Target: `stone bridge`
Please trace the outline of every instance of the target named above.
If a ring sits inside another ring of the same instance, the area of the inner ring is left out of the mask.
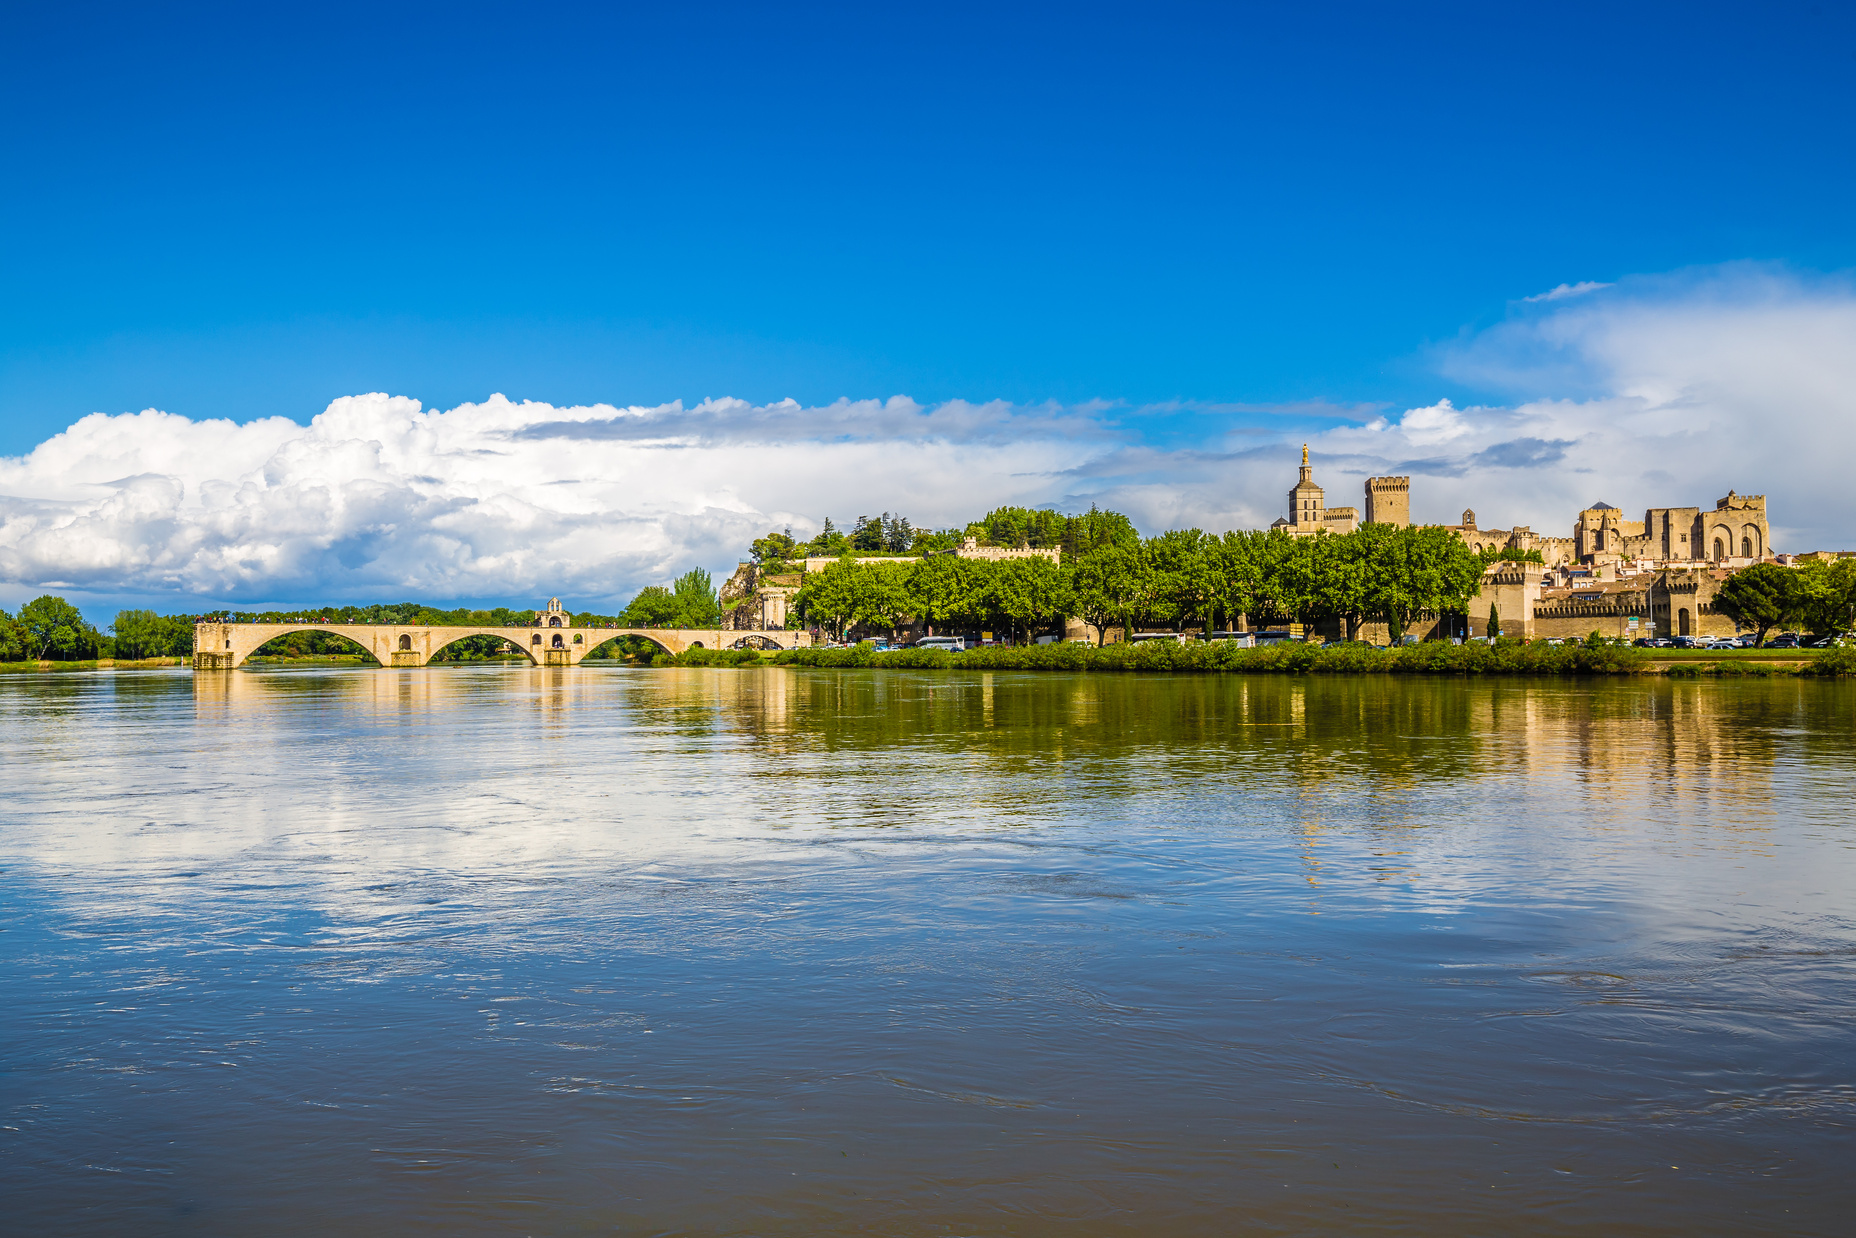
[[[602,644],[623,636],[643,637],[673,655],[692,648],[774,647],[788,649],[810,646],[811,638],[807,632],[779,630],[700,630],[555,626],[496,627],[339,624],[310,622],[264,623],[201,622],[195,626],[195,670],[235,669],[271,639],[299,631],[320,631],[342,636],[362,646],[385,667],[417,667],[426,665],[441,649],[463,638],[488,635],[506,641],[537,665],[575,666]]]

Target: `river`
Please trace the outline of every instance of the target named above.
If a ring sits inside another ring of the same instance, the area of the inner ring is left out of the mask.
[[[70,1235],[1043,1234],[1845,1234],[1856,1211],[1856,822],[1856,683],[1535,681],[618,668],[591,666],[12,675],[0,680],[0,978],[7,1000],[0,1032],[0,1231]]]

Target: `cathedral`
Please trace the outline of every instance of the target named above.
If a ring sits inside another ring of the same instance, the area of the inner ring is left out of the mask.
[[[1710,510],[1699,507],[1649,508],[1641,520],[1626,520],[1622,510],[1602,501],[1580,512],[1568,537],[1536,534],[1528,526],[1482,529],[1473,510],[1464,511],[1459,525],[1443,525],[1475,550],[1538,550],[1547,566],[1575,567],[1698,565],[1741,567],[1773,557],[1765,496],[1729,493]],[[1364,483],[1364,519],[1356,507],[1326,507],[1324,488],[1315,482],[1305,443],[1297,483],[1290,489],[1288,517],[1275,520],[1269,528],[1294,536],[1352,532],[1364,523],[1410,526],[1410,477],[1406,476],[1370,477]]]

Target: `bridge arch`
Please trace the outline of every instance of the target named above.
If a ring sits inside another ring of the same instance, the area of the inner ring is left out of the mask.
[[[280,630],[266,632],[262,640],[238,658],[241,663],[248,658],[259,655],[261,650],[273,642],[300,632],[318,632],[340,638],[357,647],[363,654],[378,661],[373,648],[345,628],[352,625],[313,623],[276,625]],[[229,634],[224,643],[227,652],[235,650],[234,640]]]
[[[477,631],[466,631],[449,636],[441,643],[433,646],[428,661],[435,660],[440,653],[451,645],[466,640],[481,636],[490,636],[502,641],[518,653],[529,658],[531,664],[537,664],[538,660],[530,649],[509,638],[505,631],[494,629],[485,629]],[[400,648],[405,649],[410,648],[410,637],[402,635]]]
[[[590,659],[601,655],[599,651],[620,640],[634,638],[643,639],[654,645],[661,651],[674,656],[679,650],[673,648],[662,639],[652,634],[650,630],[632,629],[617,632],[603,640],[596,640],[587,650],[585,657]]]

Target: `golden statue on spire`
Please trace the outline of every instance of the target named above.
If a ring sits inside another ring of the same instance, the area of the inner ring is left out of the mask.
[[[1309,453],[1308,446],[1305,442],[1302,448],[1302,466],[1307,467],[1309,463]]]

